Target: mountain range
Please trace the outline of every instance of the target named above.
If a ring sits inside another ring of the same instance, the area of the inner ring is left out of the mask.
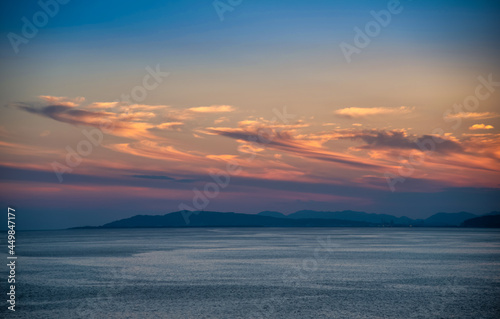
[[[494,228],[499,226],[500,212],[496,211],[480,216],[468,212],[448,213],[437,213],[425,219],[412,219],[404,216],[400,217],[386,214],[380,214],[351,211],[338,211],[334,212],[322,211],[303,210],[287,215],[272,211],[264,211],[257,214],[225,213],[221,212],[201,211],[192,212],[186,211],[180,211],[162,215],[137,215],[132,217],[111,222],[98,227],[76,227],[80,228],[157,228],[206,227],[489,227]]]

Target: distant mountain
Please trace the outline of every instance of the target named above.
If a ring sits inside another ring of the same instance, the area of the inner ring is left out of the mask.
[[[332,212],[322,211],[302,210],[287,216],[288,218],[299,219],[306,218],[329,219],[349,220],[356,221],[361,221],[373,224],[382,225],[407,226],[411,225],[415,226],[438,227],[456,227],[462,224],[465,220],[476,217],[477,215],[465,212],[453,213],[438,213],[433,215],[426,219],[412,219],[404,216],[400,217],[396,217],[392,215],[360,212],[351,210]]]
[[[482,216],[491,215],[500,215],[500,211],[493,211],[489,213]]]
[[[500,212],[494,212],[478,217],[477,215],[465,212],[453,213],[437,213],[426,219],[413,219],[406,217],[397,217],[386,214],[377,214],[353,211],[326,212],[322,211],[302,210],[289,215],[285,215],[279,212],[271,211],[263,211],[256,215],[250,214],[211,212],[194,212],[182,211],[161,215],[138,215],[106,224],[96,228],[136,228],[187,227],[359,227],[382,226],[405,227],[409,226],[426,227],[497,227]]]
[[[477,215],[471,213],[463,212],[457,213],[439,213],[435,214],[424,220],[424,225],[429,226],[460,226],[465,220],[473,218],[478,217]]]
[[[461,226],[464,227],[470,227],[489,228],[500,228],[500,215],[498,214],[494,214],[492,215],[489,214],[470,219],[464,221]]]
[[[150,228],[173,227],[362,227],[371,226],[371,224],[363,222],[338,220],[334,219],[329,220],[315,219],[306,219],[298,220],[265,216],[233,213],[207,212],[193,212],[181,211],[163,215],[138,215],[133,217],[112,222],[101,226],[103,228]]]
[[[264,211],[259,213],[258,214],[258,215],[263,216],[279,218],[287,218],[287,216],[280,212],[270,211]]]
[[[351,211],[350,210],[333,212],[321,211],[303,210],[291,214],[286,217],[297,219],[309,218],[326,219],[336,219],[345,220],[360,221],[374,224],[391,225],[412,225],[415,221],[407,217],[396,217],[391,215],[385,214],[379,214]]]

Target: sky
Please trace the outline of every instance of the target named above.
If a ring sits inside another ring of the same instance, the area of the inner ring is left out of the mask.
[[[500,25],[500,3],[495,1],[280,1],[272,0],[94,1],[43,0],[39,1],[3,1],[0,13],[0,203],[17,208],[19,229],[51,229],[100,224],[139,214],[163,214],[184,209],[253,213],[268,210],[289,213],[305,209],[330,211],[353,210],[423,219],[437,212],[469,212],[481,214],[500,209],[500,74],[498,32]]]

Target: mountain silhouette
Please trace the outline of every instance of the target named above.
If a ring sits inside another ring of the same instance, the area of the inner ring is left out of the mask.
[[[464,221],[461,226],[464,227],[488,228],[500,228],[500,216],[499,214],[495,214],[491,215],[490,214],[486,215],[470,219]]]
[[[385,214],[380,214],[360,212],[350,210],[333,212],[323,211],[302,210],[288,215],[289,218],[298,219],[308,218],[331,219],[349,220],[366,222],[376,224],[384,224],[391,225],[389,224],[404,225],[410,225],[415,223],[415,220],[411,219],[407,217],[396,217],[391,215]]]
[[[280,212],[272,211],[265,211],[258,213],[258,215],[263,216],[273,217],[278,218],[287,218],[287,216]]]
[[[458,226],[462,224],[466,220],[473,218],[478,217],[477,215],[471,213],[463,212],[457,213],[438,213],[431,216],[425,220],[425,224],[428,224],[436,226]]]
[[[332,220],[310,219],[304,219],[298,220],[257,215],[232,213],[210,212],[207,211],[199,212],[178,211],[170,214],[153,216],[149,215],[139,215],[109,223],[102,226],[104,228],[124,228],[147,227],[362,227],[371,226],[368,222],[350,221],[331,219]]]
[[[498,212],[494,212],[481,216],[465,212],[453,213],[437,213],[426,219],[413,219],[406,217],[397,217],[386,214],[377,214],[353,211],[328,212],[322,211],[303,210],[287,215],[273,211],[265,211],[258,214],[244,214],[231,212],[227,213],[207,211],[180,211],[162,215],[139,215],[111,222],[98,227],[75,227],[79,228],[159,228],[168,227],[172,228],[187,227],[379,227],[383,226],[398,227],[406,227],[410,226],[425,227],[498,227]]]

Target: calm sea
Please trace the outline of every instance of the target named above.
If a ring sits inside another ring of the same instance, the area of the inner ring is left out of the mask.
[[[18,232],[17,237],[16,312],[7,311],[6,292],[7,263],[6,244],[0,256],[4,261],[0,270],[4,300],[0,317],[15,318],[287,318],[500,318],[500,232],[495,230],[388,228],[299,228],[229,229],[158,229],[46,231]]]

